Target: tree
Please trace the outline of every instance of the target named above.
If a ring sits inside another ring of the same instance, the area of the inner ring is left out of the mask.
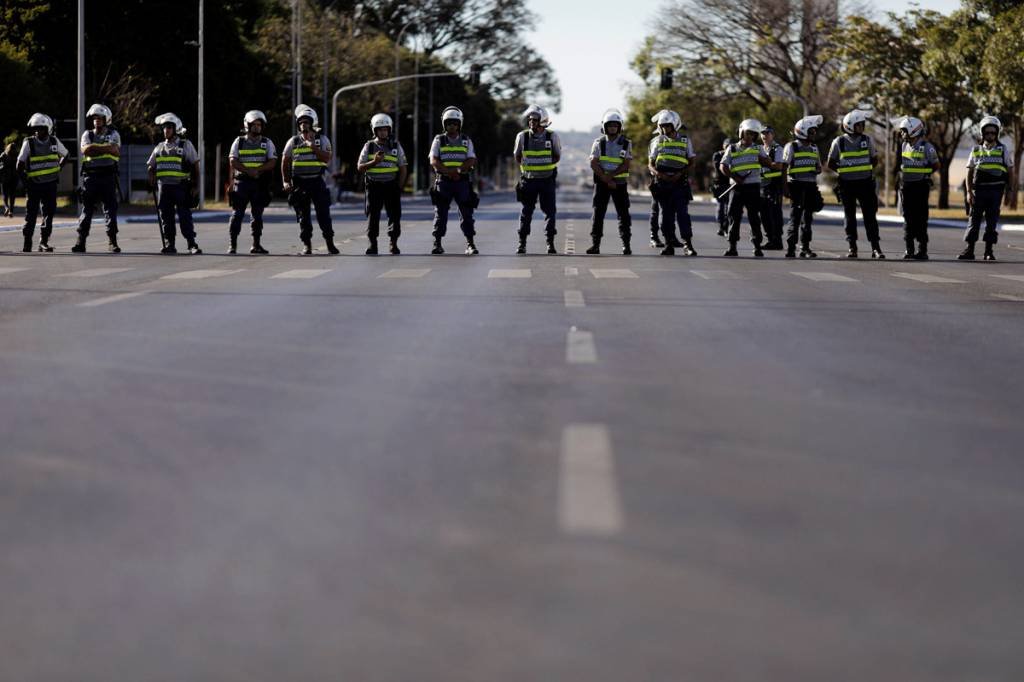
[[[979,31],[986,31],[990,38],[982,43],[986,45],[981,68],[987,87],[983,102],[1000,114],[1001,120],[1010,131],[1014,140],[1014,169],[1012,188],[1005,200],[1015,209],[1018,202],[1018,182],[1021,160],[1024,153],[1024,65],[1020,56],[1024,53],[1024,6],[1017,5],[1009,8],[993,17],[993,22],[979,22]]]

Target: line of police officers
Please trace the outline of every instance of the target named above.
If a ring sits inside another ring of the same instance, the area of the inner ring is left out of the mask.
[[[736,256],[742,218],[746,211],[755,258],[766,250],[783,249],[791,257],[816,258],[811,248],[813,214],[824,206],[817,182],[823,164],[814,139],[824,118],[812,115],[795,122],[792,142],[777,144],[773,129],[749,118],[738,126],[738,141],[727,141],[713,156],[713,187],[718,203],[718,234],[729,239],[725,256]],[[677,112],[663,109],[650,120],[657,125],[648,148],[651,204],[651,245],[672,256],[679,247],[684,255],[693,256],[689,169],[697,153]],[[330,142],[319,129],[316,111],[301,104],[294,111],[297,130],[280,153],[283,184],[296,215],[303,255],[312,254],[313,212],[328,252],[337,255],[330,211],[330,195],[323,178],[333,153]],[[155,119],[165,138],[153,149],[147,163],[165,254],[173,254],[178,223],[190,254],[199,254],[191,211],[195,204],[200,159],[179,117],[168,112]],[[458,206],[467,255],[476,255],[474,211],[480,201],[473,184],[476,156],[472,140],[463,132],[464,115],[458,107],[446,107],[441,116],[443,132],[434,137],[428,156],[435,176],[430,195],[434,207],[433,254],[442,254],[451,202]],[[858,258],[856,211],[859,206],[873,258],[885,259],[879,240],[875,170],[878,160],[871,138],[865,134],[866,113],[853,110],[842,119],[843,134],[833,140],[824,163],[838,175],[837,193],[842,203],[849,258]],[[562,155],[561,143],[544,108],[533,105],[523,114],[528,127],[516,135],[513,153],[522,173],[515,192],[521,206],[516,253],[524,255],[536,205],[544,212],[547,253],[555,255],[557,167]],[[272,174],[279,162],[275,144],[262,133],[268,119],[261,111],[245,113],[242,134],[233,141],[228,155],[232,178],[228,252],[234,255],[246,211],[251,212],[252,254],[268,254],[261,242],[264,209],[270,203]],[[382,210],[388,214],[389,253],[400,254],[402,188],[407,180],[408,160],[387,114],[376,114],[369,123],[374,136],[362,147],[356,169],[365,176],[368,255],[377,255]],[[110,252],[117,253],[118,166],[121,142],[108,107],[96,103],[86,113],[92,127],[81,136],[81,216],[73,252],[84,253],[96,204],[102,204]],[[975,259],[974,248],[984,221],[985,260],[993,260],[1000,206],[1013,164],[1011,152],[999,140],[1001,125],[997,118],[988,115],[979,122],[983,141],[973,148],[967,164],[966,198],[970,215],[961,260]],[[594,140],[590,154],[594,185],[590,255],[599,254],[609,201],[615,206],[623,255],[632,254],[628,182],[633,155],[631,141],[623,135],[623,113],[610,108],[601,119],[601,136]],[[940,161],[921,120],[907,116],[898,123],[901,138],[899,204],[904,220],[905,259],[928,260],[928,197]],[[65,146],[52,135],[53,120],[37,112],[27,124],[34,134],[24,141],[17,162],[28,192],[23,251],[32,251],[35,223],[42,212],[39,252],[53,252],[49,242],[56,205],[57,177],[69,154]],[[788,229],[783,243],[782,197],[790,198]]]

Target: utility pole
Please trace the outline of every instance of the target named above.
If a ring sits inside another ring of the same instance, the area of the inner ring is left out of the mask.
[[[197,150],[200,161],[199,182],[199,209],[203,208],[205,199],[205,185],[204,181],[206,160],[204,154],[205,149],[204,132],[204,12],[205,0],[199,0],[198,50],[198,91]]]
[[[85,128],[85,122],[84,118],[85,108],[85,58],[84,45],[85,41],[84,8],[85,0],[77,0],[77,24],[78,28],[77,45],[77,100],[75,137],[77,138]],[[79,173],[74,174],[76,178],[80,177],[80,171],[82,162],[80,146],[76,144],[75,157],[78,161],[78,167]]]

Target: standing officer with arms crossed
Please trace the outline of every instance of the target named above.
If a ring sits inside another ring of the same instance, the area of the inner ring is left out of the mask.
[[[521,178],[517,188],[517,197],[523,206],[520,217],[517,254],[526,254],[526,239],[531,231],[532,218],[538,199],[545,218],[545,231],[548,254],[557,254],[554,242],[556,232],[556,186],[557,168],[561,155],[561,144],[557,134],[547,130],[551,122],[546,110],[536,105],[531,105],[524,114],[529,128],[517,134],[514,146],[514,157],[520,165]]]
[[[370,124],[374,137],[365,143],[357,162],[357,171],[365,174],[365,202],[369,245],[365,253],[369,255],[378,255],[378,241],[382,208],[386,209],[388,217],[389,252],[393,255],[399,255],[398,239],[401,233],[401,195],[407,178],[408,166],[406,155],[400,143],[391,137],[393,123],[391,118],[382,112],[371,117]]]
[[[173,113],[165,113],[156,118],[156,124],[162,128],[164,140],[155,147],[147,163],[150,186],[158,187],[158,208],[162,222],[164,244],[161,253],[166,254],[176,254],[175,242],[176,234],[175,215],[180,219],[181,234],[186,238],[189,254],[196,255],[203,253],[197,244],[191,212],[193,196],[198,191],[189,179],[199,176],[200,161],[196,150],[190,141],[179,136],[185,132],[182,121]]]
[[[441,119],[445,132],[434,137],[429,156],[430,165],[435,172],[435,180],[431,195],[435,210],[432,255],[443,255],[442,238],[446,235],[449,211],[452,201],[456,201],[461,217],[460,226],[467,243],[465,255],[475,255],[479,253],[474,241],[475,231],[473,214],[479,199],[472,186],[472,173],[477,161],[472,141],[462,133],[464,118],[462,110],[450,105],[442,112]]]
[[[84,131],[79,145],[82,157],[81,172],[81,189],[82,213],[79,221],[78,238],[71,250],[77,253],[84,253],[97,200],[102,203],[108,241],[108,251],[119,254],[121,250],[117,242],[118,174],[121,141],[117,131],[111,128],[112,112],[108,107],[94,103],[87,112],[87,119],[92,122],[92,129]]]
[[[854,110],[843,117],[842,124],[844,134],[834,139],[831,145],[827,161],[828,167],[839,174],[839,189],[844,210],[844,226],[849,247],[847,258],[858,258],[856,209],[859,202],[863,218],[865,231],[872,248],[872,258],[881,259],[886,258],[880,247],[877,217],[878,200],[874,172],[878,161],[871,138],[864,134],[867,117],[862,111]]]
[[[732,142],[728,137],[723,142],[722,148],[713,153],[711,162],[712,170],[712,181],[711,186],[717,205],[718,236],[727,237],[729,224],[728,213],[729,197],[731,193],[727,193],[729,186],[729,180],[721,171],[721,161],[727,149],[731,146]]]
[[[781,165],[782,161],[783,148],[775,141],[774,130],[771,126],[764,126],[761,135],[764,151],[772,162],[778,165],[763,171],[761,175],[761,217],[766,239],[765,250],[779,250],[783,249],[782,206],[783,184]]]
[[[594,140],[590,156],[590,164],[594,174],[594,187],[592,229],[592,246],[585,251],[589,255],[599,255],[604,228],[604,220],[610,199],[614,204],[617,215],[623,255],[631,255],[631,218],[629,212],[630,204],[627,183],[632,155],[631,141],[621,134],[624,118],[618,110],[610,109],[602,116],[602,136]]]
[[[738,255],[736,247],[740,237],[740,226],[745,208],[750,225],[754,257],[763,257],[760,215],[761,180],[761,167],[771,168],[773,164],[757,140],[762,128],[761,123],[755,119],[744,119],[738,129],[739,141],[728,148],[723,156],[720,166],[721,172],[733,182],[729,206],[729,248],[722,255],[733,258]]]
[[[981,121],[982,144],[974,146],[967,164],[966,198],[970,211],[969,225],[964,238],[967,245],[957,258],[961,260],[975,260],[975,246],[983,219],[985,223],[983,242],[985,242],[984,261],[995,261],[994,246],[998,240],[998,225],[1003,194],[1012,176],[1013,158],[1009,149],[999,141],[1001,122],[995,116],[984,116]],[[1016,184],[1010,185],[1012,191]]]
[[[270,201],[272,171],[278,162],[275,144],[262,134],[267,121],[263,111],[251,110],[244,115],[243,125],[245,134],[236,138],[229,151],[229,165],[234,172],[232,189],[228,194],[233,211],[229,223],[229,254],[237,254],[237,242],[247,205],[250,209],[252,220],[251,224],[252,242],[250,254],[269,254],[261,244],[263,225],[263,211]]]
[[[330,193],[323,179],[323,174],[332,157],[331,142],[317,129],[318,121],[316,112],[307,105],[299,104],[294,113],[299,133],[288,140],[282,154],[283,189],[290,194],[288,203],[293,206],[300,229],[300,239],[303,245],[300,255],[312,255],[312,225],[311,210],[315,209],[317,222],[329,253],[336,256],[339,252],[333,241],[334,234],[330,212]]]
[[[692,246],[692,223],[688,211],[688,205],[693,196],[689,187],[688,170],[691,160],[696,156],[689,138],[681,133],[682,124],[679,115],[673,111],[665,110],[658,115],[657,122],[659,133],[649,144],[648,168],[652,176],[651,192],[658,204],[661,216],[661,230],[665,245],[660,255],[673,255],[675,247],[681,246],[685,255],[692,256],[698,255]],[[682,242],[676,239],[675,232],[677,224]]]
[[[38,250],[42,252],[54,252],[48,241],[51,234],[56,207],[58,175],[67,160],[68,150],[52,133],[53,123],[51,118],[41,113],[31,115],[28,125],[34,136],[25,139],[17,159],[17,172],[22,176],[27,194],[25,222],[22,230],[24,239],[23,252],[32,252],[32,242],[37,216],[41,207],[43,219]]]
[[[782,156],[785,187],[791,202],[790,224],[786,236],[787,246],[785,257],[790,258],[796,257],[796,243],[800,242],[800,258],[814,258],[818,256],[811,249],[813,213],[820,208],[821,198],[820,191],[817,186],[817,177],[822,168],[818,147],[813,141],[819,127],[823,121],[823,117],[819,115],[802,118],[794,125],[793,132],[795,140],[786,144]]]
[[[924,139],[925,125],[920,119],[907,116],[902,118],[898,126],[902,141],[900,163],[901,172],[900,191],[900,204],[904,219],[904,239],[906,248],[903,259],[928,260],[927,246],[928,242],[929,197],[931,186],[931,173],[938,171],[940,166],[937,151],[931,143]],[[918,246],[915,252],[915,240]]]

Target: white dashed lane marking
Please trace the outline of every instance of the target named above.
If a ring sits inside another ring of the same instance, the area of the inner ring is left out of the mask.
[[[691,270],[691,273],[707,280],[737,280],[742,279],[742,276],[735,272],[724,270]]]
[[[166,280],[179,280],[202,279],[225,276],[245,271],[243,269],[225,270],[219,269],[201,269],[197,270],[184,271],[163,276],[159,279]]]
[[[1024,282],[1024,275],[1010,275],[992,274],[991,277],[1009,280],[1013,281]]]
[[[859,280],[849,277],[833,273],[823,272],[792,272],[793,275],[818,282],[858,282]]]
[[[271,276],[272,279],[310,279],[318,277],[332,271],[331,269],[296,269],[282,272]]]
[[[564,303],[566,308],[577,308],[584,307],[586,305],[582,291],[576,290],[566,290],[564,293]]]
[[[569,277],[578,276],[578,267],[564,267],[564,276]]]
[[[589,269],[594,278],[608,278],[631,279],[638,278],[638,275],[633,271],[629,269]]]
[[[90,268],[66,273],[56,274],[55,277],[69,277],[88,278],[104,276],[133,270],[135,268]]]
[[[412,268],[400,269],[392,269],[385,272],[378,276],[378,278],[395,278],[399,279],[406,278],[422,278],[432,270],[428,268],[416,269]]]
[[[938,283],[961,284],[965,283],[964,281],[955,279],[938,276],[934,275],[914,273],[896,272],[892,276],[911,280],[923,283]]]
[[[592,364],[597,362],[597,357],[596,348],[592,332],[578,330],[575,326],[569,329],[566,340],[566,361],[570,364]]]
[[[1020,296],[1013,295],[1007,294],[996,293],[991,295],[994,297],[1003,300],[1015,302],[1024,302],[1024,297]]]
[[[602,424],[577,423],[566,425],[562,436],[558,502],[559,525],[562,532],[575,535],[604,536],[614,535],[622,530],[624,524],[622,506],[616,478],[614,455],[607,427]]]
[[[7,267],[0,267],[0,275],[9,274],[29,270],[29,268]]]
[[[532,270],[528,269],[491,269],[488,274],[488,278],[494,279],[501,278],[512,278],[516,279],[523,278],[532,278]]]
[[[78,307],[94,307],[116,302],[142,296],[150,293],[146,291],[140,291],[138,292],[133,292],[118,294],[102,298],[95,299],[77,304]]]

